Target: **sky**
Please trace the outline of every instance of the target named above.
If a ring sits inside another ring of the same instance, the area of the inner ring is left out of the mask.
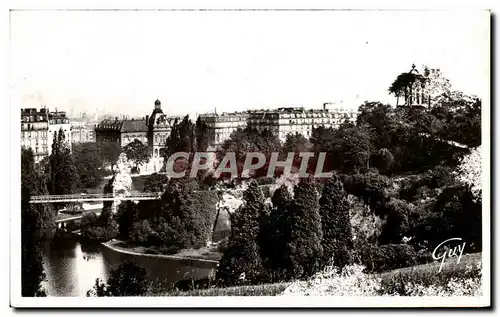
[[[489,52],[490,26],[488,12],[470,11],[183,11],[12,11],[10,18],[10,69],[12,106],[21,108],[46,106],[76,114],[80,112],[119,114],[141,117],[152,112],[156,98],[161,100],[163,112],[172,115],[197,114],[217,110],[217,112],[295,106],[318,109],[325,101],[356,109],[364,100],[394,103],[394,98],[388,95],[388,87],[399,73],[410,70],[413,63],[440,69],[455,89],[484,98],[489,92]]]

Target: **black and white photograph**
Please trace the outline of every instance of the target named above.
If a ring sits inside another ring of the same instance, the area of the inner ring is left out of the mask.
[[[55,10],[10,9],[9,52],[11,131],[11,172],[10,252],[10,302],[12,307],[366,307],[489,307],[491,303],[490,90],[491,12],[487,10],[145,10]]]

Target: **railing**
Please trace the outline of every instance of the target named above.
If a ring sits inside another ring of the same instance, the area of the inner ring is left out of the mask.
[[[74,201],[78,202],[87,201],[102,201],[125,200],[155,200],[160,199],[162,193],[135,193],[124,195],[115,195],[112,193],[108,193],[104,194],[80,194],[58,195],[53,195],[31,196],[30,203],[60,202],[69,202]]]

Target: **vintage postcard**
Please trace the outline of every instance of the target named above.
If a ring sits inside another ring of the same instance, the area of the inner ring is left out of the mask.
[[[490,191],[490,12],[486,10],[448,11],[372,10],[10,10],[10,94],[13,131],[12,170],[20,170],[11,188],[11,306],[18,307],[483,307],[491,306]]]

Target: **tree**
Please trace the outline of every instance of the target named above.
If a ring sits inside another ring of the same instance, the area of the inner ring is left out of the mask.
[[[382,214],[384,210],[380,208],[389,197],[389,190],[392,186],[390,179],[385,176],[381,175],[376,171],[369,171],[366,173],[352,175],[344,184],[347,192],[360,198],[363,200],[365,207],[370,207],[371,211],[378,215]]]
[[[319,210],[318,195],[314,185],[309,179],[302,179],[294,189],[294,201],[291,206],[291,239],[286,252],[291,266],[291,270],[296,278],[310,276],[315,273],[320,267],[320,260],[323,255],[323,249],[321,245],[322,236],[321,221]]]
[[[117,222],[119,226],[119,238],[122,240],[129,240],[131,233],[133,229],[133,225],[138,221],[138,216],[137,207],[135,203],[131,201],[124,201],[118,206],[117,217]]]
[[[168,184],[168,178],[165,174],[152,173],[146,180],[144,184],[144,192],[164,192],[165,188]]]
[[[149,291],[149,284],[146,278],[147,273],[146,269],[136,265],[135,263],[127,261],[128,262],[123,263],[117,268],[111,271],[107,284],[102,283],[98,278],[93,289],[87,292],[87,297],[95,296],[99,297],[112,296],[143,296]]]
[[[76,168],[76,172],[79,178],[79,182],[82,188],[95,188],[100,184],[104,176],[104,172],[100,169],[103,167],[104,163],[100,157],[99,152],[99,147],[97,143],[89,142],[85,143],[77,143],[73,145],[72,150],[73,161],[74,161]]]
[[[65,140],[65,136],[64,132],[61,128],[58,133],[54,134],[54,138],[52,146],[52,152],[49,158],[50,164],[50,183],[49,190],[50,194],[55,195],[73,194],[79,187],[78,177],[74,161],[67,143]]]
[[[198,117],[195,126],[196,146],[196,150],[199,152],[206,152],[208,147],[209,147],[209,141],[211,138],[211,131],[206,123],[207,122],[202,121],[200,117]]]
[[[118,143],[110,142],[101,142],[103,143],[99,143],[99,155],[104,164],[109,164],[111,167],[112,172],[113,168],[118,158],[121,153],[121,148],[119,144]]]
[[[187,114],[180,123],[177,119],[174,122],[170,135],[167,138],[165,150],[166,159],[173,154],[177,152],[181,152],[194,153],[196,148],[195,127]]]
[[[224,142],[221,149],[217,154],[219,160],[230,152],[235,154],[237,165],[238,175],[241,175],[247,152],[258,152],[263,154],[266,158],[266,162],[264,166],[255,172],[253,176],[257,177],[267,175],[270,155],[274,152],[279,152],[281,147],[280,141],[278,137],[266,129],[260,131],[250,127],[243,129],[238,129],[231,134],[229,139]]]
[[[252,181],[244,194],[244,204],[236,213],[231,216],[231,227],[232,233],[229,239],[229,244],[220,261],[217,273],[217,279],[220,279],[227,284],[233,284],[237,282],[244,273],[245,279],[251,282],[257,281],[262,271],[262,265],[257,241],[260,223],[267,213],[267,209],[264,201],[264,197],[256,182]]]
[[[470,154],[462,158],[461,163],[458,167],[457,172],[458,179],[469,187],[476,200],[481,201],[482,189],[482,178],[481,180],[482,172],[482,162],[481,155],[482,147],[480,146],[471,150]]]
[[[424,76],[426,79],[426,83],[425,92],[429,97],[431,102],[431,106],[434,106],[439,96],[446,95],[450,94],[451,87],[451,83],[448,79],[444,77],[439,69],[431,69],[427,66],[423,65],[424,72]]]
[[[45,296],[45,292],[41,287],[41,283],[45,277],[43,270],[41,243],[43,238],[44,230],[50,228],[53,224],[54,213],[50,205],[42,204],[29,204],[30,196],[37,195],[47,195],[48,193],[44,179],[35,168],[34,156],[31,149],[21,149],[21,251],[22,255],[21,262],[21,285],[23,297]]]
[[[425,79],[423,76],[417,73],[409,71],[411,72],[406,72],[399,74],[389,88],[389,93],[394,95],[397,99],[397,105],[399,105],[399,97],[404,95],[405,100],[409,101],[412,95],[413,90],[416,82],[421,82]]]
[[[127,159],[134,162],[136,168],[137,170],[139,165],[148,163],[151,157],[148,146],[149,145],[143,144],[140,140],[136,139],[134,141],[126,145],[123,150],[127,157]]]
[[[287,262],[286,253],[287,245],[290,241],[290,206],[292,202],[292,198],[287,186],[282,184],[274,193],[272,199],[273,207],[269,215],[265,217],[261,223],[258,240],[260,253],[264,267],[270,270],[275,275],[281,277],[287,273],[285,270],[291,266]]]
[[[381,234],[378,241],[382,244],[397,244],[401,243],[403,236],[408,232],[409,228],[409,217],[411,208],[405,201],[394,198],[391,198],[385,205],[386,210],[385,214],[387,215],[386,222],[384,226]]]
[[[350,263],[350,253],[353,247],[353,242],[349,211],[349,204],[347,200],[347,195],[339,178],[335,177],[327,181],[323,188],[322,196],[319,202],[320,206],[319,212],[321,217],[322,229],[323,264],[327,265],[331,263],[341,268]]]
[[[390,168],[394,162],[394,157],[390,151],[386,148],[381,148],[376,154],[374,158],[374,164],[377,169],[382,172],[387,172]]]

